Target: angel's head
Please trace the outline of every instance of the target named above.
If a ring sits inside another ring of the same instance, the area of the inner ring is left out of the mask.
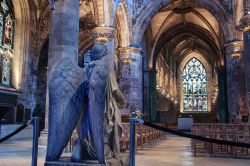
[[[108,52],[107,48],[104,44],[100,43],[97,43],[92,47],[90,55],[91,61],[95,61],[101,59],[106,55],[108,54]]]

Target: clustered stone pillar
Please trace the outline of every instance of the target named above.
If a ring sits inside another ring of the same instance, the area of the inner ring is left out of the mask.
[[[148,71],[149,77],[149,90],[150,102],[149,106],[150,104],[150,113],[149,117],[150,121],[156,121],[157,119],[157,92],[156,88],[157,84],[157,71],[154,69],[152,69]]]
[[[142,111],[143,107],[142,108],[143,99],[142,80],[143,76],[142,78],[143,71],[142,73],[143,68],[142,64],[143,60],[143,56],[142,55],[143,51],[141,49],[132,47],[123,47],[125,48],[120,48],[119,53],[119,74],[120,72],[119,80],[119,84],[120,88],[124,95],[125,99],[127,103],[126,106],[122,106],[121,111],[122,115],[125,116],[129,116],[130,112],[134,109],[137,108]]]
[[[228,43],[226,46],[226,54],[227,80],[227,98],[228,102],[229,122],[232,123],[241,123],[242,121],[242,116],[248,113],[246,113],[247,109],[246,110],[245,97],[245,80],[243,64],[243,41],[233,41],[235,42]]]
[[[250,109],[250,63],[249,65],[250,59],[250,0],[244,0],[244,14],[242,17],[240,21],[239,30],[243,31],[244,41],[244,59],[245,71],[246,89],[246,100],[248,111],[248,121],[250,124],[250,115],[249,117]]]

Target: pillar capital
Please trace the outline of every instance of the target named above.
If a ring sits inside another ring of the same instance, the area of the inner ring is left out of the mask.
[[[140,48],[132,47],[121,47],[123,48],[119,48],[120,53],[126,53],[124,54],[128,53],[132,53],[143,54],[144,51]]]
[[[126,64],[130,64],[136,61],[136,59],[141,58],[139,57],[143,54],[143,50],[139,48],[131,47],[121,47],[123,48],[119,48],[119,59],[122,63]]]
[[[235,41],[231,41],[227,43],[224,45],[226,49],[226,52],[225,52],[227,56],[236,57],[238,57],[244,54],[244,42],[241,40],[233,40]]]
[[[92,36],[95,42],[105,42],[112,41],[114,39],[114,35],[116,31],[116,29],[112,27],[105,26],[102,26],[94,28],[92,32],[93,32],[93,35]]]

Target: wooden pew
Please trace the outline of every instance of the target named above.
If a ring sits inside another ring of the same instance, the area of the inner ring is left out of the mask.
[[[237,142],[250,143],[250,125],[244,124],[217,124],[207,123],[201,124],[196,123],[198,124],[193,124],[192,130],[192,134],[199,135],[204,137],[217,139]],[[244,157],[250,158],[249,148],[241,148],[230,146],[221,145],[202,142],[200,141],[192,140],[192,144],[193,152],[194,156],[196,156],[198,152],[200,154],[209,154],[214,157],[219,156]]]

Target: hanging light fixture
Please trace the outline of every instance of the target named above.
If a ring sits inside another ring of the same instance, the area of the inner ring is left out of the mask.
[[[162,95],[166,95],[166,92],[164,88],[162,91]]]
[[[174,101],[174,97],[171,97],[171,101],[173,102]]]
[[[160,89],[159,82],[157,82],[156,87],[157,91],[158,90]]]
[[[178,100],[176,99],[175,98],[174,104],[178,104]]]

